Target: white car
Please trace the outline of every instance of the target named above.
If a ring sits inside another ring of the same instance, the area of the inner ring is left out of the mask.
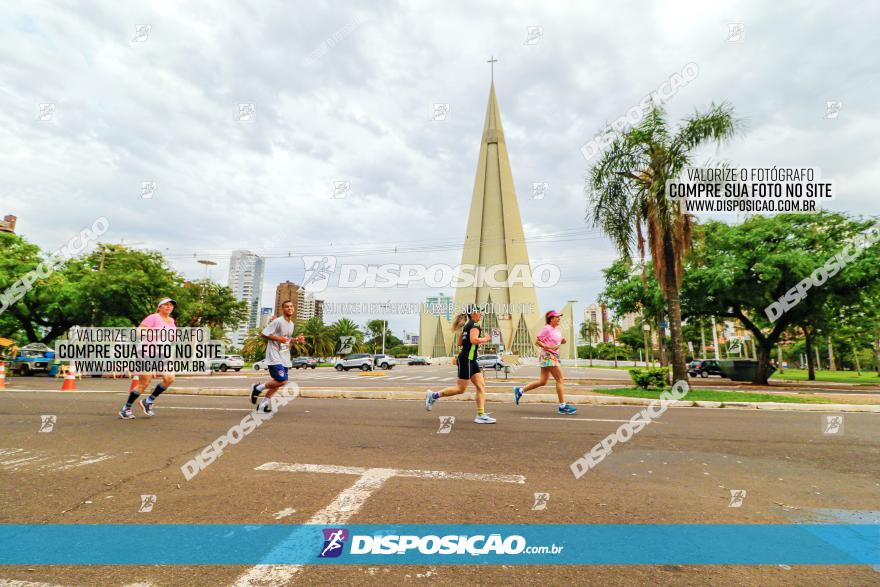
[[[347,371],[351,369],[359,369],[363,371],[369,371],[373,370],[374,362],[372,355],[363,353],[354,353],[342,359],[337,360],[334,367],[337,371]]]
[[[392,356],[385,354],[377,354],[373,356],[374,361],[374,365],[383,369],[388,370],[392,369],[396,364],[396,359]]]
[[[254,370],[268,369],[268,364],[265,358],[262,360],[253,363],[252,366]]]
[[[505,365],[501,356],[492,354],[493,355],[481,355],[477,357],[477,362],[482,369],[492,369],[499,371],[503,369]]]
[[[243,357],[236,355],[223,355],[218,358],[211,361],[211,368],[214,370],[218,370],[224,372],[231,369],[237,372],[243,368],[245,364]]]

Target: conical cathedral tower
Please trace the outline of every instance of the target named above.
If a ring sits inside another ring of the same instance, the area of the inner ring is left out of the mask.
[[[493,328],[500,329],[503,350],[522,356],[536,355],[534,339],[543,323],[531,279],[532,272],[523,230],[495,89],[492,81],[490,89],[461,262],[463,267],[480,267],[491,272],[491,277],[472,285],[457,288],[454,299],[457,310],[471,303],[491,304],[483,319],[484,331]],[[422,314],[420,333],[420,354],[436,356],[439,349],[445,349],[444,355],[452,354],[453,337],[446,319],[426,312]],[[441,335],[444,341],[436,340]]]

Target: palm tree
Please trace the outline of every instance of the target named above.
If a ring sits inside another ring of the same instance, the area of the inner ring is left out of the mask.
[[[585,340],[589,340],[590,352],[590,366],[593,367],[593,347],[595,339],[598,334],[598,327],[595,321],[589,320],[580,324],[580,335]]]
[[[303,335],[305,342],[301,344],[294,344],[294,348],[299,352],[316,357],[326,357],[332,355],[334,350],[334,339],[329,327],[325,326],[320,318],[313,317],[307,321],[298,325],[297,331]]]
[[[251,362],[255,362],[263,358],[265,352],[266,340],[261,337],[260,333],[260,329],[251,329],[243,342],[241,352],[242,356]]]
[[[673,381],[687,380],[681,323],[680,290],[683,261],[691,246],[692,216],[682,213],[680,206],[666,197],[666,181],[677,178],[685,167],[692,164],[692,151],[708,142],[720,143],[734,136],[741,124],[733,117],[733,108],[725,103],[718,105],[712,104],[705,113],[694,112],[673,135],[668,127],[663,108],[653,104],[643,121],[637,126],[617,134],[606,151],[591,170],[587,191],[592,210],[592,223],[610,237],[623,257],[630,259],[634,247],[643,252],[647,242],[656,277],[661,286],[666,301],[671,333]]]
[[[330,326],[329,330],[334,343],[334,348],[333,353],[336,353],[340,346],[340,339],[344,336],[350,336],[354,337],[355,344],[353,350],[357,351],[360,350],[364,339],[364,334],[359,328],[355,322],[347,318],[341,318]]]

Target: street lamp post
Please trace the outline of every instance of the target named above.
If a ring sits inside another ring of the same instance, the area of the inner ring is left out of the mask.
[[[205,259],[200,259],[196,261],[205,267],[205,277],[209,277],[209,267],[215,266],[217,263],[211,260]]]

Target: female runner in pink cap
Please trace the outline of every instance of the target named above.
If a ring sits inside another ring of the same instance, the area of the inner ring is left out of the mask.
[[[176,329],[176,324],[171,315],[176,306],[176,302],[170,298],[164,298],[157,303],[157,311],[144,319],[138,327],[142,329]],[[134,419],[131,407],[146,389],[150,381],[154,377],[155,373],[138,373],[138,386],[130,392],[127,401],[118,414],[121,419]],[[160,394],[173,384],[175,377],[174,373],[167,372],[157,374],[162,377],[162,382],[157,384],[152,393],[146,398],[141,399],[138,403],[146,416],[150,417],[154,416],[153,404]]]
[[[540,331],[536,339],[536,345],[542,349],[539,356],[540,376],[539,380],[528,384],[524,387],[514,387],[514,400],[518,406],[524,393],[543,386],[547,384],[550,374],[555,380],[556,392],[559,400],[558,413],[563,414],[574,414],[578,410],[573,406],[566,404],[564,397],[564,379],[559,357],[559,347],[566,342],[559,330],[559,325],[562,314],[552,310],[545,314],[546,325]]]

